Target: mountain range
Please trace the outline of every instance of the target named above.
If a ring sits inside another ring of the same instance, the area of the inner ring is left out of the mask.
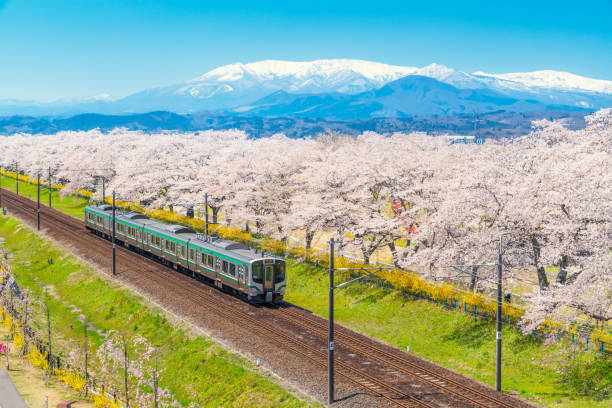
[[[390,65],[360,60],[332,59],[307,62],[293,62],[269,60],[245,64],[239,63],[223,66],[183,83],[145,90],[119,99],[104,95],[83,100],[61,101],[49,103],[0,99],[0,115],[67,116],[88,113],[112,115],[129,115],[157,111],[165,111],[181,114],[206,113],[226,116],[311,118],[341,120],[360,120],[374,118],[396,118],[429,115],[453,115],[480,112],[506,111],[511,112],[588,111],[612,106],[612,81],[593,79],[558,71],[540,71],[521,73],[493,74],[482,72],[467,73],[435,63],[422,68]]]

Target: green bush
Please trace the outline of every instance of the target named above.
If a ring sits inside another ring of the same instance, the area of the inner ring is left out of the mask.
[[[612,357],[608,356],[575,354],[562,369],[563,383],[578,394],[592,397],[598,400],[603,400],[612,397]]]

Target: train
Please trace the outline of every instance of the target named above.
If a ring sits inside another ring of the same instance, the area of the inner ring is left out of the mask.
[[[115,209],[115,239],[116,243],[202,281],[207,282],[223,290],[254,304],[272,304],[281,302],[284,296],[287,282],[286,277],[286,264],[284,259],[248,247],[242,243],[213,236],[197,233],[191,228],[181,225],[164,223],[150,218],[140,213]],[[112,205],[86,205],[84,216],[85,225],[88,230],[108,240],[112,240]]]

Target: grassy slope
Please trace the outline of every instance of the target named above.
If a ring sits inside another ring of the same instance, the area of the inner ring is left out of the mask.
[[[4,239],[4,246],[11,251],[13,271],[21,287],[33,290],[35,298],[44,298],[44,286],[53,285],[53,291],[60,299],[49,298],[56,348],[62,343],[59,339],[82,339],[83,326],[70,307],[74,305],[81,309],[95,327],[106,331],[114,329],[129,337],[137,333],[148,339],[152,344],[162,345],[164,350],[162,358],[168,373],[161,381],[161,386],[171,390],[181,403],[197,402],[203,406],[280,406],[293,407],[306,405],[267,378],[255,372],[245,360],[230,354],[204,337],[190,335],[188,328],[172,326],[159,308],[148,306],[144,300],[92,270],[91,266],[83,263],[48,240],[42,239],[10,217],[0,217],[0,237]],[[94,347],[100,344],[102,338],[94,331],[89,331]],[[51,266],[46,262],[50,256],[55,261]]]
[[[415,354],[455,370],[490,385],[494,385],[495,359],[494,323],[484,323],[461,312],[446,311],[443,307],[429,302],[405,299],[398,295],[354,283],[350,288],[337,291],[336,318],[338,322],[402,348],[409,345]],[[580,376],[605,377],[599,384],[612,384],[612,364],[609,357],[601,368],[601,358],[595,353],[576,353],[570,344],[546,345],[531,337],[522,336],[516,329],[505,328],[503,334],[504,344],[503,389],[519,392],[522,396],[546,406],[593,407],[607,407],[612,405],[612,400],[598,401],[590,397],[578,395],[579,391],[586,391],[577,384],[569,389],[559,368],[568,362],[570,355],[579,356],[570,362]],[[327,317],[327,272],[305,265],[293,265],[288,268],[289,285],[286,298],[289,301],[323,316]],[[85,204],[68,196],[57,208],[64,206],[75,215],[82,218],[82,209]],[[23,186],[23,192],[29,187],[36,194],[35,186]],[[11,180],[3,179],[2,184],[11,186]]]
[[[422,300],[410,300],[390,291],[358,284],[336,291],[335,317],[338,322],[403,349],[409,345],[413,353],[493,386],[495,382],[495,326],[493,322],[484,322],[464,313],[445,310],[444,306]],[[503,389],[516,391],[530,400],[546,406],[581,407],[611,407],[612,400],[597,401],[593,398],[579,396],[566,385],[559,370],[575,352],[570,344],[546,345],[531,336],[523,336],[515,328],[503,328]],[[327,272],[301,263],[288,268],[289,288],[285,299],[327,318],[328,286]],[[609,358],[602,368],[602,359],[597,353],[579,354],[584,367],[593,367],[595,372],[591,374],[581,372],[579,376],[591,375],[596,377],[607,376],[608,387],[612,381],[612,362]]]
[[[83,219],[84,208],[88,203],[88,201],[82,198],[69,196],[63,197],[56,191],[52,191],[52,207],[61,211],[79,218]],[[35,202],[37,199],[37,186],[28,183],[20,182],[19,185],[19,194],[34,200]],[[16,183],[14,179],[0,176],[0,183],[3,188],[16,193]],[[48,191],[41,183],[40,196],[41,206],[48,206],[49,198]]]

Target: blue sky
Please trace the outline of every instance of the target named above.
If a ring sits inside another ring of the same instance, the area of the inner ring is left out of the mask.
[[[142,89],[185,81],[221,65],[265,59],[281,59],[303,61],[324,58],[357,58],[399,65],[422,66],[435,62],[470,72],[480,70],[496,73],[550,69],[565,71],[612,81],[612,0],[575,2],[559,0],[503,1],[363,1],[355,0],[318,1],[194,1],[0,0],[0,99],[8,98],[46,100],[97,95],[106,92],[116,96],[123,96]]]

